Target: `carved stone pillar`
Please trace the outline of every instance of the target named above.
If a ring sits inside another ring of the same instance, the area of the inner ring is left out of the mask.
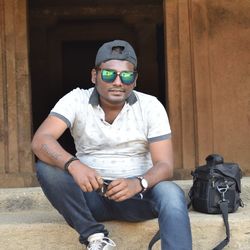
[[[28,60],[27,25],[27,5],[26,0],[0,0],[0,87],[0,176],[0,187],[14,187],[31,186],[34,182],[33,160],[30,146],[31,136],[31,111],[30,88],[28,64]]]

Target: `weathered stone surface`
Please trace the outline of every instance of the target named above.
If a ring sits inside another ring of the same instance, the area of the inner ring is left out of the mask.
[[[78,234],[66,224],[61,216],[54,211],[47,212],[25,211],[26,212],[4,213],[0,213],[0,242],[2,242],[1,249],[9,250],[12,249],[38,250],[46,249],[47,250],[65,249],[70,250],[81,249],[81,245],[78,242]],[[119,250],[137,250],[146,249],[149,241],[158,228],[157,219],[140,223],[112,222],[104,223],[110,232],[110,235],[117,245]],[[221,215],[207,215],[195,212],[190,212],[190,217],[192,226],[193,240],[193,246],[194,250],[207,249],[211,249],[221,240],[225,238],[225,231]],[[231,240],[228,249],[240,249],[245,250],[249,249],[250,243],[250,219],[248,215],[250,211],[249,208],[240,208],[238,212],[234,214],[230,214],[229,218],[231,230]],[[154,249],[160,249],[159,242]]]

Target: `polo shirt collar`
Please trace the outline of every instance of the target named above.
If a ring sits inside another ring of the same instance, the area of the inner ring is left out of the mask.
[[[99,95],[96,89],[95,87],[89,99],[89,104],[91,104],[93,106],[98,106],[99,104]],[[126,100],[127,103],[131,105],[132,105],[137,102],[137,98],[133,90],[130,95]]]

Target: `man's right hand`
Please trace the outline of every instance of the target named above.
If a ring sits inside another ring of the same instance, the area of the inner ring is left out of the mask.
[[[96,170],[89,167],[82,163],[78,160],[79,161],[74,161],[69,165],[68,170],[70,174],[71,174],[75,181],[84,192],[91,192],[96,190],[103,186],[103,182],[102,177],[98,174]]]

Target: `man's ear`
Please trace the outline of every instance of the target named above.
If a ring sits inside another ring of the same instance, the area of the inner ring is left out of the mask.
[[[93,84],[96,84],[97,73],[96,69],[92,69],[91,74],[91,80]]]

